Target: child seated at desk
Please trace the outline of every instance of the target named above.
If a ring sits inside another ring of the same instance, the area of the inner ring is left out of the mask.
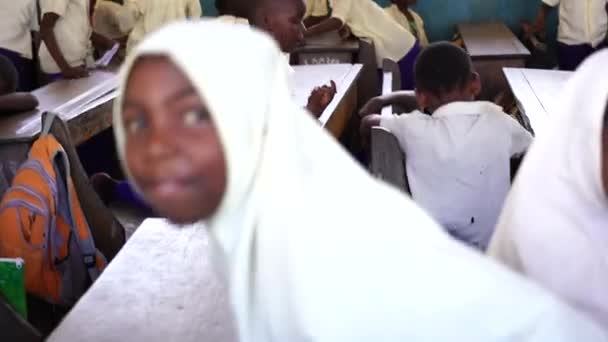
[[[414,89],[413,66],[416,58],[420,50],[420,46],[415,37],[410,32],[399,25],[378,5],[372,0],[329,0],[332,16],[305,30],[305,37],[312,37],[326,32],[340,30],[345,26],[349,28],[352,34],[360,38],[367,38],[372,41],[376,50],[377,65],[380,69],[385,58],[398,63],[401,73],[402,89]]]
[[[18,72],[19,82],[18,91],[30,91],[37,88],[37,71],[36,65],[33,59],[34,55],[34,47],[32,39],[32,31],[38,31],[38,23],[36,7],[36,0],[20,0],[16,1],[11,0],[2,2],[0,13],[0,54],[10,59],[13,63]]]
[[[18,78],[17,71],[9,58],[0,55],[0,114],[7,114],[28,111],[34,109],[38,106],[38,101],[32,94],[28,93],[17,92],[18,86]]]
[[[608,50],[588,58],[563,89],[559,106],[560,112],[552,116],[552,124],[546,133],[539,135],[526,157],[507,200],[488,251],[490,255],[520,273],[536,281],[565,300],[571,305],[595,318],[603,327],[608,327],[608,267],[607,261],[608,223],[608,80],[604,72],[608,63]]]
[[[131,31],[127,44],[127,54],[148,34],[171,22],[187,19],[199,19],[202,15],[202,8],[199,0],[126,0],[126,12],[123,18],[122,31]]]
[[[432,214],[452,236],[483,250],[487,247],[504,201],[510,186],[510,161],[512,157],[524,153],[533,137],[516,121],[492,103],[474,101],[481,88],[478,74],[474,72],[470,58],[465,51],[448,43],[432,44],[422,51],[416,63],[416,97],[421,110],[398,116],[369,115],[362,119],[362,133],[369,132],[372,126],[382,126],[394,134],[405,154],[407,174],[413,199]]]
[[[304,31],[303,20],[306,9],[304,3],[300,0],[255,0],[251,8],[249,15],[251,25],[260,29],[270,34],[277,42],[282,51],[286,54],[286,61],[288,64],[289,53],[293,52],[298,45],[302,42]],[[332,100],[336,93],[336,84],[332,81],[330,85],[323,85],[313,89],[307,103],[306,109],[316,117],[319,118]]]
[[[524,23],[524,29],[529,35],[544,30],[546,18],[551,11],[559,6],[559,19],[557,53],[560,70],[573,71],[592,53],[607,46],[608,40],[608,0],[542,0],[542,4],[537,15],[536,21],[532,24]]]
[[[415,36],[422,47],[427,47],[429,43],[424,26],[423,20],[421,16],[409,7],[416,4],[418,0],[391,0],[391,5],[385,8],[385,11],[398,23],[404,28],[409,31]]]
[[[343,148],[291,99],[287,84],[287,70],[276,43],[264,35],[240,25],[205,21],[175,23],[148,37],[134,50],[132,62],[125,66],[113,119],[118,149],[126,171],[152,206],[170,220],[165,223],[173,230],[185,225],[208,230],[214,267],[226,274],[238,335],[244,341],[515,341],[524,336],[526,341],[602,341],[603,332],[578,313],[555,300],[542,289],[505,270],[450,238],[420,209],[399,192],[375,180],[350,157]],[[224,62],[232,68],[217,68]]]
[[[115,42],[93,31],[90,21],[92,12],[90,0],[45,0],[40,2],[42,17],[40,28],[42,43],[40,47],[39,54],[42,71],[47,74],[50,82],[61,78],[68,79],[86,77],[88,73],[87,69],[94,65],[93,54],[93,47],[102,53],[112,48]]]

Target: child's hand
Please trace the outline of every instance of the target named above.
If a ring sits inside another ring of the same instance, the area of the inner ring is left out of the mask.
[[[62,76],[66,79],[72,79],[83,78],[89,76],[89,74],[87,70],[84,66],[79,66],[77,67],[68,67],[61,71]]]
[[[350,28],[346,25],[344,25],[338,32],[339,35],[341,39],[345,40],[349,38],[351,35],[352,34]]]
[[[316,118],[320,117],[325,109],[333,99],[336,93],[336,84],[332,79],[330,86],[325,85],[320,87],[316,87],[311,93],[308,99],[308,103],[306,107]]]

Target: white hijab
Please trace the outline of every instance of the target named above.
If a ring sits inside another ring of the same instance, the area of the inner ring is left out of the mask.
[[[588,341],[606,340],[595,327],[536,287],[450,239],[430,218],[399,192],[377,182],[353,161],[337,142],[291,100],[287,84],[287,71],[277,46],[269,37],[244,26],[202,21],[198,23],[174,24],[152,35],[137,48],[123,72],[123,87],[134,57],[153,54],[165,54],[188,76],[209,108],[225,149],[228,169],[228,186],[217,214],[200,226],[207,228],[219,246],[227,266],[231,297],[242,341],[368,341],[443,340],[476,341],[514,340],[563,341],[578,339]],[[118,98],[114,124],[120,154],[124,155],[124,135]]]
[[[593,56],[580,68],[564,90],[559,113],[555,113],[553,124],[546,135],[540,136],[535,142],[527,155],[500,219],[488,253],[520,272],[536,280],[575,306],[589,313],[603,325],[608,327],[608,198],[603,186],[601,174],[602,135],[604,115],[608,99],[608,50]]]

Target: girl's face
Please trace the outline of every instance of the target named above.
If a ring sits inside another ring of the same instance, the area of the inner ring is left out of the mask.
[[[178,224],[187,224],[208,218],[218,209],[226,188],[226,163],[222,145],[209,113],[194,87],[182,72],[167,57],[143,57],[136,61],[129,76],[124,97],[122,116],[126,137],[126,165],[139,188],[150,205],[160,214]]]

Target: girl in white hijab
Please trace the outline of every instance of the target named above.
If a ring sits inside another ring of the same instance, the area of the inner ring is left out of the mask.
[[[489,249],[489,254],[525,275],[537,281],[578,308],[587,312],[604,326],[608,326],[608,174],[608,136],[605,125],[605,115],[608,99],[608,50],[591,57],[573,77],[563,93],[560,113],[555,113],[550,131],[537,139],[528,153],[507,201]]]
[[[452,240],[424,213],[398,192],[372,179],[317,123],[291,100],[287,85],[287,73],[280,51],[271,38],[244,26],[202,21],[172,25],[150,36],[137,48],[123,70],[122,94],[116,101],[114,124],[118,147],[129,176],[153,207],[176,224],[194,224],[209,230],[216,245],[219,266],[227,270],[232,304],[241,341],[607,341],[603,331],[540,289]]]

